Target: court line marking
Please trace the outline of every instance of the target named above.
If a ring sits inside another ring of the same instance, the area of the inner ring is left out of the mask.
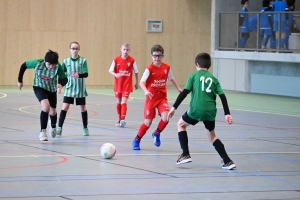
[[[0,94],[4,96],[0,96],[0,98],[4,98],[7,97],[7,94],[3,93],[0,93]]]
[[[49,157],[57,157],[61,156],[68,157],[101,157],[100,152],[98,156],[98,154],[84,155],[68,155],[62,154],[44,155],[31,155],[11,156],[0,156],[0,158],[30,158]],[[300,152],[231,152],[230,155],[236,155],[255,154],[300,154]],[[117,152],[116,157],[123,156],[178,156],[178,154],[133,154],[135,153],[129,154],[118,154]],[[191,153],[191,155],[216,155],[219,153]],[[105,159],[108,160],[110,159]]]

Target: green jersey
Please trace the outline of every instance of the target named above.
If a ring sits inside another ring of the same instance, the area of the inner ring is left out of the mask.
[[[215,121],[216,114],[217,110],[216,105],[216,95],[224,94],[219,82],[209,71],[205,70],[200,70],[190,75],[188,79],[184,89],[191,91],[191,95],[190,108],[187,113],[190,118],[200,121]]]
[[[67,74],[68,78],[68,82],[65,87],[64,94],[64,96],[75,98],[82,98],[88,96],[86,89],[85,78],[76,78],[72,77],[72,73],[76,72],[79,74],[88,73],[88,71],[87,62],[85,58],[78,56],[78,58],[74,59],[70,57],[64,60],[62,64],[62,66]]]
[[[62,79],[66,78],[66,76],[61,65],[60,64],[56,64],[54,68],[50,70],[47,68],[43,59],[37,59],[33,60],[30,60],[26,61],[26,65],[27,69],[34,68],[35,72],[35,74],[33,86],[39,87],[51,92],[56,92],[57,90],[57,77],[58,75],[60,79]]]

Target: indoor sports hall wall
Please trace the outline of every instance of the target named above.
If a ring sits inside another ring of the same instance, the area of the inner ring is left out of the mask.
[[[194,62],[195,55],[200,52],[210,52],[211,12],[211,0],[49,0],[0,0],[0,58],[1,62],[0,73],[0,86],[16,86],[18,73],[21,64],[27,60],[44,57],[45,53],[50,49],[58,52],[60,56],[60,62],[69,55],[69,42],[78,41],[81,46],[80,54],[88,60],[89,76],[86,83],[90,86],[105,87],[113,86],[113,77],[107,72],[114,57],[120,54],[120,45],[125,42],[131,43],[132,48],[131,55],[136,59],[141,77],[146,66],[151,62],[150,49],[154,44],[161,44],[165,49],[165,62],[170,63],[176,80],[180,85],[184,85],[187,77],[191,72],[195,71]],[[163,21],[163,33],[146,33],[146,19],[155,19]],[[33,70],[27,70],[24,77],[24,85],[32,86],[33,80]]]

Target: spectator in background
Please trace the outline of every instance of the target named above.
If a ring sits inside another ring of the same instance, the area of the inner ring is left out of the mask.
[[[242,9],[240,14],[239,17],[239,25],[240,35],[239,46],[240,48],[244,48],[247,41],[250,35],[249,30],[250,32],[249,25],[249,20],[248,13],[249,1],[247,0],[241,0]]]

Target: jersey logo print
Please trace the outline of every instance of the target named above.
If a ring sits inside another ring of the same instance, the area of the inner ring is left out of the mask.
[[[167,74],[167,70],[164,70],[165,74]]]
[[[41,75],[40,77],[45,81],[50,81],[52,79],[48,77],[49,76]]]
[[[146,115],[149,115],[150,111],[148,109],[146,112]]]
[[[132,63],[127,63],[128,67],[130,67],[130,64]]]

